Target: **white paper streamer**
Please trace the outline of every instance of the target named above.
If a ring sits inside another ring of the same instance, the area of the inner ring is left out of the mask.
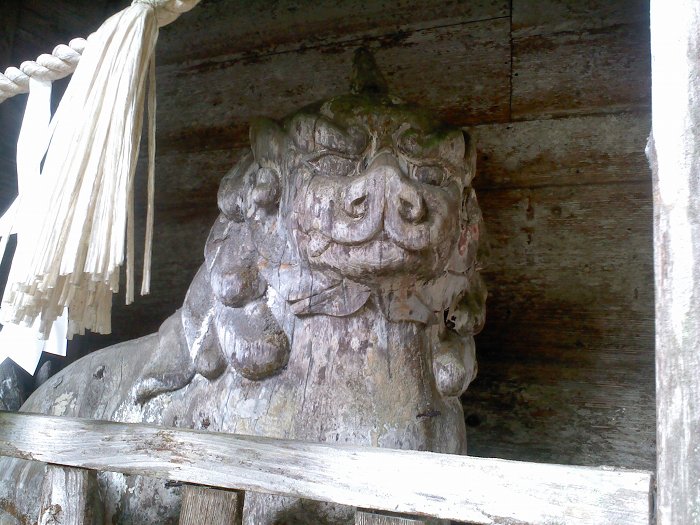
[[[50,79],[59,78],[75,65],[73,53],[70,64],[47,54],[22,65],[25,79],[29,76],[30,95],[18,147],[19,196],[0,220],[0,258],[4,254],[9,236],[17,232],[18,242],[0,310],[0,321],[7,325],[0,333],[0,362],[8,356],[33,373],[42,350],[65,355],[65,341],[59,342],[62,337],[89,330],[109,334],[112,293],[118,291],[120,267],[126,255],[126,299],[129,304],[134,296],[134,177],[140,142],[145,100],[147,71],[150,77],[148,206],[142,294],[149,292],[153,207],[155,128],[155,70],[153,58],[159,27],[168,24],[196,5],[200,0],[134,0],[132,5],[109,19],[88,39],[73,77],[50,125]],[[12,94],[25,91],[27,83],[13,87]],[[49,341],[40,344],[34,334]],[[39,171],[44,154],[45,158],[41,175]]]
[[[18,196],[0,220],[0,234],[2,238],[0,246],[0,259],[5,252],[9,236],[13,233],[17,235],[17,253],[25,253],[24,246],[36,243],[36,229],[43,211],[32,206],[32,195],[41,183],[40,174],[40,166],[48,145],[50,133],[49,127],[50,119],[51,85],[50,81],[29,77],[30,90],[17,147]],[[28,372],[33,375],[43,351],[66,356],[67,311],[61,316],[54,325],[46,341],[39,339],[40,318],[31,327],[7,323],[0,332],[0,362],[7,358],[11,359]],[[14,259],[15,264],[26,264],[22,257]]]
[[[28,327],[11,324],[6,324],[0,332],[0,363],[9,358],[29,373],[34,374],[42,353],[44,352],[62,356],[66,355],[67,342],[68,318],[67,311],[53,323],[48,339],[44,340],[39,338],[40,334],[39,328],[40,320],[36,320],[34,326]]]
[[[47,337],[52,323],[67,306],[70,322],[68,334],[83,333],[86,328],[101,333],[109,333],[112,293],[118,291],[119,269],[127,255],[127,302],[133,301],[133,185],[144,111],[147,74],[158,33],[157,20],[153,5],[135,4],[107,20],[100,29],[89,37],[81,59],[52,122],[51,137],[42,173],[42,184],[37,186],[31,195],[32,203],[43,211],[33,220],[25,201],[21,202],[19,223],[32,223],[34,243],[18,245],[0,312],[2,320],[17,323],[32,324],[41,317],[40,330]],[[125,231],[128,239],[126,254],[124,244]]]
[[[45,154],[48,144],[50,115],[51,82],[29,77],[30,90],[17,146],[18,195],[13,202],[10,207],[0,219],[0,260],[4,257],[9,236],[17,231],[20,226],[24,225],[26,230],[31,230],[30,225],[22,222],[26,216],[33,223],[37,222],[36,216],[32,217],[34,211],[41,217],[40,210],[32,210],[30,203],[32,191],[35,191],[39,182],[40,164]],[[24,210],[21,214],[20,218],[20,210]]]

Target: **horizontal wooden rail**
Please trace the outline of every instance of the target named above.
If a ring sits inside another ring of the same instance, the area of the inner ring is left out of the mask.
[[[0,455],[97,470],[143,475],[203,485],[299,497],[365,508],[450,519],[480,524],[515,523],[542,524],[548,523],[637,525],[649,522],[650,472],[531,463],[420,452],[321,444],[160,427],[142,424],[130,424],[61,417],[0,412]]]

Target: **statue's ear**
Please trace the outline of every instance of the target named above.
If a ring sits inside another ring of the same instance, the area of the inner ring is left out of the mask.
[[[286,152],[288,137],[281,127],[274,120],[263,118],[257,118],[251,122],[250,129],[250,141],[255,161],[262,167],[272,169],[279,172],[283,162],[283,158]]]
[[[311,152],[315,149],[315,137],[316,123],[319,117],[317,114],[300,112],[292,117],[286,124],[287,131],[296,148],[301,151],[306,153]]]
[[[465,149],[464,162],[465,174],[465,187],[469,186],[471,182],[476,174],[476,158],[477,156],[475,142],[468,131],[463,129],[462,132],[464,137]]]
[[[249,180],[254,172],[258,170],[259,166],[255,162],[250,151],[247,151],[221,181],[219,187],[217,197],[218,206],[220,210],[228,219],[236,222],[240,222],[244,221],[248,208]]]

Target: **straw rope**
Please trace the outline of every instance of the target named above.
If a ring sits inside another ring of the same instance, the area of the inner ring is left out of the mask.
[[[24,61],[19,68],[11,67],[7,68],[4,74],[0,73],[0,103],[16,95],[29,92],[29,78],[34,77],[44,80],[56,81],[73,73],[79,61],[86,44],[86,40],[82,38],[75,38],[66,45],[62,44],[55,47],[51,54],[42,54],[34,61]]]

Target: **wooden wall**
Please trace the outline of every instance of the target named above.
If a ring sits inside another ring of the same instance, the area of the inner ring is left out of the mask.
[[[642,0],[501,0],[447,1],[413,0],[275,1],[203,0],[201,5],[161,32],[158,54],[158,138],[156,230],[152,295],[127,308],[115,303],[114,335],[86,337],[74,344],[73,355],[152,331],[179,305],[199,263],[207,231],[216,215],[216,185],[247,141],[247,122],[255,114],[279,118],[301,105],[347,90],[352,53],[360,44],[372,47],[395,95],[436,109],[448,122],[471,128],[479,144],[478,191],[489,234],[490,254],[484,272],[490,292],[487,327],[477,340],[480,375],[463,399],[472,455],[589,465],[608,464],[652,469],[654,464],[654,410],[651,180],[643,152],[650,119],[648,4]],[[61,19],[66,6],[93,2],[52,2],[51,19]],[[58,43],[41,33],[42,52]],[[26,6],[47,1],[22,2],[21,18]],[[26,37],[17,33],[15,50]]]

